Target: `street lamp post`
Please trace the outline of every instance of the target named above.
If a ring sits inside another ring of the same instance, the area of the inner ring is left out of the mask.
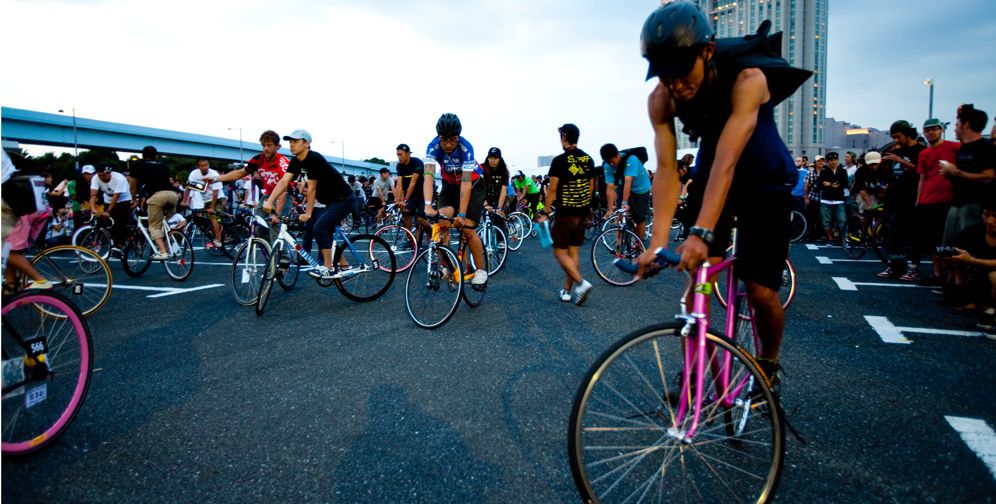
[[[933,118],[933,112],[934,90],[934,81],[932,78],[923,81],[923,84],[929,87],[929,102],[928,119]]]
[[[75,109],[73,106],[72,111],[73,127],[74,147],[74,151],[75,171],[78,173],[80,169],[79,167],[78,154],[78,148],[77,125],[75,113]],[[64,109],[59,109],[59,113],[64,113]]]
[[[227,128],[229,132],[237,129],[239,132],[240,154],[240,164],[244,163],[243,144],[242,130],[241,126],[236,128]]]

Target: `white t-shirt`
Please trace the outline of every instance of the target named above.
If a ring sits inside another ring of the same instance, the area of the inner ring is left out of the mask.
[[[387,180],[383,180],[378,175],[373,184],[373,190],[372,197],[379,197],[386,201],[394,185],[392,178],[389,176]],[[379,190],[382,194],[378,194],[378,190]]]
[[[244,191],[245,197],[244,203],[248,205],[252,205],[254,206],[258,204],[260,200],[260,189],[253,182],[252,177],[246,177],[240,182]]]
[[[126,177],[122,174],[117,172],[111,172],[111,177],[109,181],[105,183],[100,179],[100,175],[96,174],[91,178],[90,190],[98,190],[104,194],[104,204],[109,203],[115,194],[119,194],[118,203],[127,202],[131,201],[131,189]]]
[[[171,229],[175,229],[182,225],[186,221],[182,215],[178,213],[173,213],[173,215],[169,217],[166,221]]]
[[[221,199],[225,197],[223,191],[223,184],[220,182],[214,182],[210,184],[205,184],[205,189],[202,193],[191,189],[189,203],[190,210],[202,210],[212,200],[212,191],[218,191],[217,199]],[[219,176],[218,172],[210,168],[206,174],[202,174],[199,169],[193,169],[188,176],[188,183],[205,183],[205,179],[217,180]]]
[[[353,183],[352,188],[355,196],[360,203],[366,202],[366,197],[365,192],[363,189],[363,185],[358,181]]]

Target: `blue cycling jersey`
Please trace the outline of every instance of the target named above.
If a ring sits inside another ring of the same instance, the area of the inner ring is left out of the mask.
[[[436,162],[440,167],[442,182],[448,184],[458,184],[462,182],[463,170],[469,170],[472,174],[472,181],[476,182],[483,174],[483,168],[475,161],[473,148],[469,141],[462,137],[459,138],[459,143],[452,153],[448,154],[442,150],[438,137],[433,139],[427,147],[426,162]]]

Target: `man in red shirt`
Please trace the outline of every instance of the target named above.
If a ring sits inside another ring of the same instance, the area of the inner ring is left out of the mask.
[[[917,201],[918,242],[911,255],[911,268],[899,279],[909,281],[917,281],[918,285],[931,286],[942,286],[944,275],[941,260],[933,254],[941,243],[947,215],[953,197],[951,181],[942,174],[941,161],[953,162],[956,158],[960,146],[958,142],[944,140],[944,134],[947,124],[931,117],[924,124],[922,129],[929,146],[919,155],[917,167],[919,178]],[[925,253],[932,255],[934,276],[928,279],[920,279],[919,264],[920,255]]]
[[[244,168],[231,171],[218,177],[218,181],[225,182],[236,181],[248,175],[253,176],[262,189],[263,197],[259,198],[253,213],[266,219],[266,214],[262,209],[262,203],[270,196],[277,184],[284,175],[289,165],[289,160],[278,152],[280,145],[280,136],[272,130],[267,130],[259,137],[263,152],[250,159]],[[275,211],[270,217],[271,223],[275,224],[279,223],[279,216],[282,212],[286,197],[285,193],[276,195]],[[276,226],[271,225],[269,229],[270,241],[274,241],[278,230]]]

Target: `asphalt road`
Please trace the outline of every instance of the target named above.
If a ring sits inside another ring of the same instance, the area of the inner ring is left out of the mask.
[[[349,301],[333,289],[321,289],[303,275],[293,292],[275,291],[264,317],[235,303],[228,290],[230,272],[223,260],[198,253],[194,274],[186,283],[172,282],[156,264],[140,279],[131,279],[114,263],[115,290],[109,304],[91,319],[97,360],[89,394],[75,423],[53,446],[29,458],[2,461],[3,502],[576,502],[566,449],[566,428],[573,396],[583,373],[608,344],[637,328],[672,318],[684,282],[672,272],[628,288],[613,288],[596,278],[584,248],[582,271],[596,285],[586,306],[563,304],[555,297],[563,278],[549,251],[530,240],[492,280],[485,304],[474,310],[462,305],[451,322],[434,332],[417,328],[404,311],[402,275],[383,299],[362,305]],[[996,496],[996,476],[945,417],[974,419],[996,427],[996,396],[992,388],[996,343],[980,336],[902,332],[910,342],[886,342],[864,316],[886,317],[893,326],[975,332],[975,319],[943,310],[929,289],[865,285],[842,291],[840,281],[880,283],[875,262],[844,262],[840,249],[812,249],[794,244],[791,256],[800,277],[796,299],[790,309],[782,359],[786,369],[783,397],[792,422],[809,444],[790,438],[778,502],[991,502]],[[192,291],[128,290],[125,286],[186,289],[221,284]]]

